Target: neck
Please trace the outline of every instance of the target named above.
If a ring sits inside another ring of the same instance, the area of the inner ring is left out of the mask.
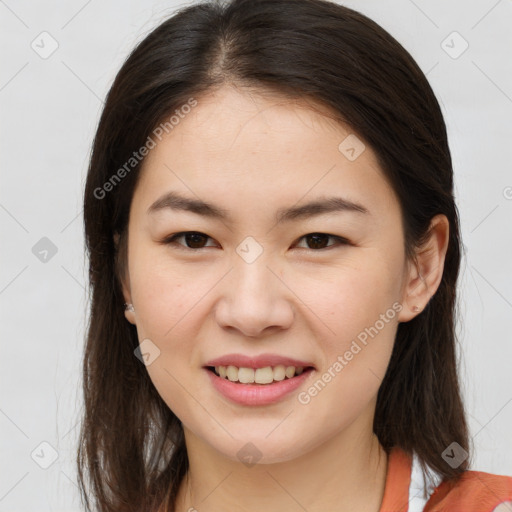
[[[370,512],[379,512],[384,493],[387,470],[387,455],[371,429],[362,429],[362,422],[357,420],[349,427],[321,445],[292,460],[273,464],[258,464],[248,467],[242,463],[225,457],[185,428],[185,435],[189,460],[189,470],[180,488],[176,501],[176,512],[198,511],[211,512],[219,510],[253,512],[264,510],[271,512],[286,510],[305,510],[309,512],[363,510]]]

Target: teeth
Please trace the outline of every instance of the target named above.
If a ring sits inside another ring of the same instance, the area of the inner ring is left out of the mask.
[[[287,367],[285,371],[285,373],[286,377],[291,378],[294,376],[295,372],[295,368],[293,367]]]
[[[279,365],[272,367],[268,366],[263,368],[256,369],[244,367],[239,368],[231,365],[229,366],[215,366],[215,372],[216,374],[233,382],[238,382],[246,384],[252,383],[263,384],[268,384],[277,381],[281,381],[287,378],[289,379],[304,372],[304,367],[299,367]]]
[[[268,384],[273,382],[273,371],[272,367],[265,367],[263,368],[259,368],[255,370],[254,375],[254,379],[255,383],[264,384]],[[243,371],[243,367],[241,370]]]
[[[228,366],[226,369],[226,373],[227,377],[230,381],[238,381],[238,370],[236,367],[232,366]]]

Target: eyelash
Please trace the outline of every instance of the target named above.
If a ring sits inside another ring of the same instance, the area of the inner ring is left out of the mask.
[[[188,234],[204,235],[208,239],[213,239],[205,234],[200,232],[194,231],[186,231],[184,232],[180,232],[169,236],[162,240],[160,243],[164,245],[175,245],[181,249],[186,250],[197,252],[202,249],[205,249],[209,247],[191,248],[178,243],[176,240]],[[349,240],[343,237],[338,236],[325,233],[317,232],[313,232],[302,236],[297,240],[299,241],[309,236],[314,235],[324,235],[335,240],[336,240],[337,244],[329,245],[326,247],[319,249],[299,248],[302,249],[308,249],[312,251],[317,252],[335,247],[337,245],[353,245]]]

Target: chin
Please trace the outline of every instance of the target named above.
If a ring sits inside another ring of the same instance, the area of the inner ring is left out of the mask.
[[[233,433],[236,439],[228,438],[219,443],[219,440],[208,441],[215,449],[225,457],[233,461],[241,463],[251,468],[255,464],[273,464],[291,461],[299,457],[308,451],[307,447],[301,444],[301,440],[288,438],[284,440],[277,437],[271,440],[266,433],[258,435],[252,435],[246,434],[242,436],[237,436]]]

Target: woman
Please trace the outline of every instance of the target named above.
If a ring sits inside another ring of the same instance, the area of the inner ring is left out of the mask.
[[[460,259],[459,219],[453,195],[453,173],[444,120],[432,89],[411,56],[382,28],[354,10],[321,0],[235,0],[225,4],[209,2],[188,7],[162,23],[138,45],[120,70],[108,95],[95,138],[84,198],[84,215],[93,299],[84,363],[85,407],[78,458],[80,482],[85,503],[100,511],[330,510],[407,511],[501,511],[512,504],[512,478],[469,470],[471,450],[457,373],[454,332],[456,288]]]

